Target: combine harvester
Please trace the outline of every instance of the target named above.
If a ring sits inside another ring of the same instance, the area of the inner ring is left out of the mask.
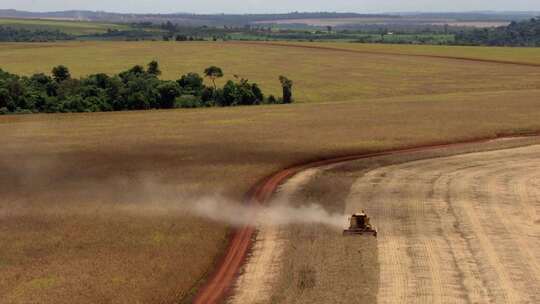
[[[343,233],[344,236],[351,236],[358,235],[371,234],[377,238],[377,233],[376,229],[372,226],[370,222],[370,218],[368,217],[364,211],[360,212],[362,213],[357,213],[352,215],[349,219],[350,225],[349,229],[344,230]]]

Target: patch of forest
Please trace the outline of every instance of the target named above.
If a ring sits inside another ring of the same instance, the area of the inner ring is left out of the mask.
[[[76,38],[72,36],[59,30],[34,30],[19,28],[15,28],[7,26],[0,26],[0,42],[45,42],[67,40],[71,40]]]
[[[280,104],[292,102],[292,81],[284,76],[279,76],[283,91],[283,96],[277,99],[274,95],[265,96],[259,86],[246,79],[235,77],[235,80],[228,80],[223,87],[216,86],[216,80],[224,76],[223,70],[213,65],[204,71],[204,76],[211,81],[212,85],[208,86],[204,84],[204,78],[196,73],[187,73],[175,81],[169,81],[158,79],[161,73],[158,62],[153,61],[148,64],[147,68],[137,65],[128,70],[112,76],[101,73],[77,79],[72,77],[68,68],[62,65],[53,68],[51,76],[42,73],[33,75],[29,77],[16,75],[0,70],[0,114],[21,113],[88,112],[157,109],[240,106],[241,105]]]
[[[513,22],[509,25],[505,27],[478,29],[467,31],[462,31],[456,35],[456,43],[459,44],[475,45],[498,46],[540,46],[540,18],[533,18],[529,20],[518,22]]]

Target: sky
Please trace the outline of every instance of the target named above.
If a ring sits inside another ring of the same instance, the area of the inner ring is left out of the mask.
[[[540,0],[382,0],[271,0],[138,0],[117,1],[105,0],[0,0],[0,9],[14,9],[32,11],[90,10],[130,13],[173,13],[177,12],[200,13],[274,13],[298,11],[306,12],[321,11],[370,13],[390,12],[447,11],[482,11],[486,10],[505,11],[540,11]]]

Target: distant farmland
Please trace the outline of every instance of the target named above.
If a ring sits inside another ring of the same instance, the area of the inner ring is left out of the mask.
[[[424,55],[455,56],[467,58],[512,61],[523,63],[540,63],[540,57],[536,49],[409,46],[395,46],[343,43],[294,44],[284,43],[273,44],[233,42],[227,43],[197,42],[189,43],[161,42],[72,42],[68,43],[30,44],[0,44],[0,66],[10,72],[28,75],[41,72],[49,72],[53,66],[62,64],[68,66],[74,76],[103,72],[112,74],[155,59],[162,65],[164,79],[178,79],[182,74],[193,71],[201,73],[208,66],[217,65],[223,68],[227,76],[219,82],[219,86],[235,74],[260,84],[266,93],[280,95],[278,76],[284,74],[295,82],[294,93],[297,102],[360,101],[367,98],[379,98],[409,95],[423,95],[465,92],[528,89],[540,88],[540,71],[538,67],[522,65],[504,65],[503,69],[499,64],[462,60],[422,57],[410,57],[409,54]]]
[[[0,26],[7,26],[15,28],[20,28],[32,30],[57,30],[69,34],[78,36],[79,35],[86,35],[104,33],[109,29],[114,30],[125,30],[130,29],[128,25],[115,24],[111,23],[103,23],[69,20],[58,20],[36,19],[6,18],[0,18]]]
[[[398,18],[370,17],[357,17],[353,18],[320,18],[292,19],[270,20],[266,20],[254,22],[256,24],[276,24],[280,25],[293,24],[300,24],[312,26],[329,26],[360,25],[393,25],[397,24],[414,25],[445,25],[463,27],[475,27],[479,28],[503,26],[507,25],[511,22],[505,21],[462,21],[454,19],[432,19],[428,18],[424,19],[418,17],[410,18]]]

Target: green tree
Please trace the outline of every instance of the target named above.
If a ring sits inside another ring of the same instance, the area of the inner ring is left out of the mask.
[[[283,93],[283,103],[285,103],[287,104],[292,102],[292,93],[293,81],[284,76],[280,76],[279,79],[280,82],[282,87]]]
[[[128,109],[135,110],[140,110],[149,109],[150,107],[150,103],[146,97],[142,92],[135,92],[133,93],[128,95],[127,98],[127,105]]]
[[[178,41],[188,41],[188,37],[185,35],[176,35],[175,40]]]
[[[216,99],[218,105],[221,106],[229,106],[234,105],[236,100],[238,96],[238,92],[236,84],[231,80],[227,81],[223,88],[220,92],[217,92],[217,96]]]
[[[129,74],[141,75],[145,74],[145,71],[143,66],[140,65],[136,65],[129,70],[128,71]]]
[[[192,95],[184,95],[177,97],[175,100],[175,107],[180,108],[196,108],[206,106],[204,105],[199,97]]]
[[[147,73],[151,75],[157,76],[161,75],[162,72],[161,71],[159,68],[159,66],[158,62],[154,60],[155,61],[151,61],[148,65]]]
[[[189,73],[185,75],[184,75],[177,81],[183,91],[186,91],[191,94],[196,95],[201,95],[202,91],[204,88],[204,84],[203,79],[199,74],[195,73]]]
[[[248,80],[242,78],[236,83],[231,80],[227,81],[225,85],[222,90],[218,90],[217,98],[217,104],[221,106],[251,105],[258,104],[262,102],[264,97],[258,86],[255,84],[250,84]]]
[[[159,91],[160,97],[159,104],[161,108],[173,108],[174,106],[175,99],[181,95],[181,91],[180,87],[177,82],[172,81],[168,81],[161,84],[157,87],[158,93]]]
[[[51,83],[53,80],[52,78],[42,73],[38,73],[40,74],[35,74],[30,77],[30,79],[33,83],[38,85],[41,86],[45,86]]]
[[[23,109],[27,109],[28,103],[30,101],[25,98],[28,90],[28,87],[23,84],[19,79],[13,79],[7,83],[7,87],[8,93],[11,97],[12,101],[11,105],[8,104],[8,108],[12,111],[20,110]]]
[[[212,87],[204,87],[201,92],[201,96],[200,96],[202,103],[202,105],[206,106],[210,106],[215,105],[216,90]]]
[[[264,95],[262,92],[262,91],[258,85],[259,84],[253,83],[251,86],[251,90],[253,93],[255,97],[257,102],[259,103],[264,101]]]
[[[224,76],[222,69],[216,66],[211,66],[204,70],[204,72],[205,76],[211,79],[213,83],[215,89],[217,90],[217,87],[215,81],[218,78],[220,78]]]
[[[58,66],[53,68],[52,73],[54,80],[59,83],[65,81],[72,78],[68,68],[66,66],[60,65]]]
[[[6,108],[6,109],[12,104],[12,100],[10,95],[7,89],[0,88],[0,108]]]
[[[102,73],[80,78],[71,78],[68,69],[62,65],[54,68],[53,77],[43,74],[35,74],[30,77],[16,75],[0,70],[0,113],[65,112],[89,112],[119,110],[182,107],[231,106],[240,105],[255,105],[265,101],[265,97],[258,85],[240,77],[236,76],[237,81],[228,81],[223,88],[217,89],[215,82],[213,87],[204,85],[204,79],[196,73],[188,73],[176,81],[163,81],[158,78],[159,68],[158,62],[149,64],[147,71],[143,66],[136,66],[113,77]],[[207,76],[214,80],[224,75],[219,67],[210,67],[205,71]]]
[[[106,95],[114,111],[115,110],[121,110],[126,108],[127,107],[126,100],[122,99],[121,90],[122,92],[123,83],[119,77],[117,76],[110,78],[110,80],[108,86],[105,90]]]

